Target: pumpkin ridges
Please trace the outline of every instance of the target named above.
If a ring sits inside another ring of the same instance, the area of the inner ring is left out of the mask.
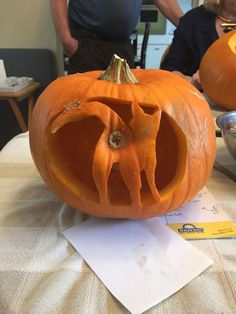
[[[186,175],[183,180],[183,185],[185,181],[188,182],[185,190],[186,194],[176,191],[174,198],[176,203],[175,206],[179,201],[178,199],[180,198],[188,200],[191,199],[194,189],[195,191],[201,187],[197,182],[193,182],[193,178],[196,181],[197,177],[200,181],[201,175],[197,176],[198,177],[190,175],[193,171],[186,170]],[[192,105],[186,107],[190,110],[188,114],[185,114],[187,119],[189,117],[195,117],[195,122],[195,126],[201,125],[202,113],[203,110],[208,118],[208,119],[212,121],[211,126],[209,127],[212,131],[212,140],[209,142],[214,142],[213,138],[214,134],[214,128],[213,119],[211,119],[211,114],[208,106],[201,108],[201,113],[200,118],[197,119],[195,116],[200,112],[197,107],[198,103],[195,99],[191,100],[190,98],[188,103]],[[173,100],[175,99],[179,101],[180,98],[182,85],[176,84],[171,84],[168,88],[168,93],[172,96]],[[201,97],[199,99],[203,98],[195,88],[189,86],[187,88],[197,94],[192,94],[191,98]],[[211,168],[212,167],[214,158],[212,158],[209,166],[206,170],[204,178],[209,176]],[[196,132],[196,141],[200,139],[198,139],[200,133],[197,127]],[[183,131],[190,138],[193,136],[189,134],[189,129]],[[195,148],[196,154],[196,158],[199,158],[199,151]],[[184,122],[185,118],[181,124],[181,128],[185,127]],[[206,169],[200,165],[198,172],[202,169]],[[192,168],[192,164],[188,162],[189,168],[190,169]],[[190,185],[194,188],[193,189],[189,186],[189,181],[194,183]],[[183,96],[183,103],[187,103]],[[193,153],[193,150],[189,150],[190,153]],[[169,108],[166,107],[164,112],[168,112],[165,110]],[[202,104],[201,100],[198,105]],[[190,124],[192,128],[193,123],[190,123]],[[171,107],[172,111],[175,107]],[[188,178],[187,174],[189,174],[190,178]],[[162,93],[164,92],[163,88],[161,92]],[[191,161],[190,157],[187,159]],[[168,113],[171,114],[171,112]]]

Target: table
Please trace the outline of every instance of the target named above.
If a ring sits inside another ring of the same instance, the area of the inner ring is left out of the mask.
[[[13,111],[19,126],[22,132],[26,132],[28,128],[25,122],[21,112],[18,105],[21,101],[28,98],[28,125],[29,125],[33,109],[34,103],[34,92],[40,87],[40,83],[38,82],[34,82],[29,85],[16,92],[0,92],[0,100],[7,100],[9,103]]]
[[[0,152],[0,313],[63,314],[125,314],[129,313],[111,294],[82,258],[61,234],[62,231],[87,219],[88,216],[74,210],[51,193],[42,180],[34,165],[30,154],[28,132],[15,136]],[[236,239],[191,240],[191,244],[215,261],[213,265],[175,294],[149,310],[144,314],[158,314],[173,313],[177,314],[216,313],[232,314],[236,313]],[[214,169],[206,185],[232,221],[236,224],[236,184],[228,177]],[[222,138],[217,138],[217,160],[236,174],[236,161],[228,154]]]

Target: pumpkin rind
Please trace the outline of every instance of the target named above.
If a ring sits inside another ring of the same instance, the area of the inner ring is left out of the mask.
[[[102,72],[96,71],[71,75],[56,80],[48,86],[38,99],[34,110],[30,128],[30,146],[34,161],[43,179],[57,196],[75,208],[92,215],[105,217],[143,219],[166,213],[175,209],[188,201],[202,188],[210,174],[215,156],[215,144],[214,125],[211,112],[206,101],[194,87],[183,79],[169,72],[160,70],[137,70],[131,70],[139,82],[135,84],[126,83],[118,84],[96,79]],[[109,144],[109,137],[117,131],[122,135],[112,140],[122,146],[116,148]]]
[[[216,105],[220,106],[225,109],[230,110],[236,110],[236,31],[230,31],[222,36],[211,45],[206,52],[201,60],[199,72],[201,84],[204,90],[209,97]]]

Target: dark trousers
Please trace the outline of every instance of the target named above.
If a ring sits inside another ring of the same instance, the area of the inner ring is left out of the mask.
[[[130,67],[130,68],[134,68],[134,49],[130,41],[131,40],[124,40],[120,39],[112,38],[90,31],[86,30],[82,28],[75,28],[71,28],[71,33],[74,38],[78,39],[79,43],[79,47],[69,60],[68,73],[70,74],[78,72],[83,72],[95,70],[105,70],[108,66],[110,62],[113,55],[116,54],[120,57],[126,59]]]

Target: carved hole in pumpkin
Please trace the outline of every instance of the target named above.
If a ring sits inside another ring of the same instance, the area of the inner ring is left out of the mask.
[[[108,184],[108,191],[110,203],[113,205],[125,205],[129,206],[131,204],[131,200],[130,196],[129,191],[123,180],[122,176],[121,176],[119,167],[119,163],[114,163],[111,170],[109,177]]]
[[[105,105],[115,112],[117,113],[124,123],[128,126],[130,121],[132,118],[131,108],[132,102],[118,99],[110,98],[99,97],[97,98],[89,99],[89,103],[91,101],[97,101]]]
[[[233,34],[229,39],[228,44],[231,50],[235,55],[236,53],[236,34]]]
[[[142,109],[143,110],[145,114],[154,115],[152,114],[156,113],[157,109],[158,110],[160,109],[156,106],[154,107],[151,105],[139,104]]]
[[[90,117],[83,120],[73,122],[65,125],[54,134],[48,137],[48,155],[53,166],[50,168],[55,169],[54,174],[64,185],[64,188],[70,190],[81,198],[95,202],[99,202],[99,194],[95,185],[92,174],[92,166],[95,148],[99,138],[103,132],[104,126],[100,120],[96,117]]]
[[[155,175],[156,181],[156,185],[159,192],[160,192],[172,184],[171,188],[176,188],[181,180],[184,174],[186,162],[187,154],[187,146],[186,139],[182,131],[175,121],[169,115],[164,112],[162,112],[159,131],[157,137],[156,141],[156,145],[157,165]]]

